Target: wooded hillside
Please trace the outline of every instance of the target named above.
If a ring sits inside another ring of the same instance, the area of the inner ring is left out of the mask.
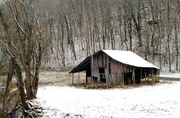
[[[7,33],[10,33],[12,46],[19,51],[22,44],[15,39],[23,35],[34,40],[30,46],[36,45],[38,48],[38,41],[41,41],[40,47],[43,47],[42,64],[47,67],[61,67],[74,66],[87,56],[101,49],[111,49],[130,50],[138,54],[147,60],[162,68],[167,67],[168,71],[179,70],[179,59],[180,15],[180,0],[23,0],[19,2],[16,0],[5,0],[10,2],[10,4],[5,3],[1,7],[1,11],[0,15],[4,17],[1,18],[0,36],[1,36],[0,40],[6,43]],[[23,34],[18,34],[20,29]],[[24,44],[29,43],[25,41]]]

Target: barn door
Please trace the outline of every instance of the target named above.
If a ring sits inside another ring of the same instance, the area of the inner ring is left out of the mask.
[[[132,84],[132,72],[128,72],[124,73],[124,83],[125,85]]]
[[[105,72],[105,68],[99,68],[99,72],[100,82],[102,83],[106,83]]]

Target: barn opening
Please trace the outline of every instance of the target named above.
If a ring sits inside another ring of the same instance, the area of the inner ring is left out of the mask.
[[[102,83],[106,83],[105,70],[105,68],[99,68],[99,72],[100,82]]]

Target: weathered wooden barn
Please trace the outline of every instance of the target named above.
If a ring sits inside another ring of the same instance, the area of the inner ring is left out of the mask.
[[[130,51],[110,50],[101,50],[88,57],[84,60],[71,71],[70,73],[75,73],[85,71],[86,73],[86,82],[89,83],[96,82],[101,83],[120,84],[132,84],[132,83],[136,84],[140,84],[142,80],[147,78],[150,76],[155,76],[159,74],[159,68],[145,60],[139,56],[134,53]]]

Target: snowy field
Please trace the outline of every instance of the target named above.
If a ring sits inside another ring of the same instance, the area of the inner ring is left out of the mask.
[[[175,78],[179,78],[180,80],[180,73],[173,73],[165,72],[161,72],[160,76],[163,77],[168,77]]]
[[[44,114],[43,118],[78,118],[82,117],[87,118],[180,118],[180,81],[172,82],[161,82],[155,85],[151,86],[147,86],[131,87],[124,89],[120,88],[116,89],[106,89],[100,90],[88,89],[78,88],[67,86],[48,86],[40,87],[38,92],[36,101],[44,108]]]

